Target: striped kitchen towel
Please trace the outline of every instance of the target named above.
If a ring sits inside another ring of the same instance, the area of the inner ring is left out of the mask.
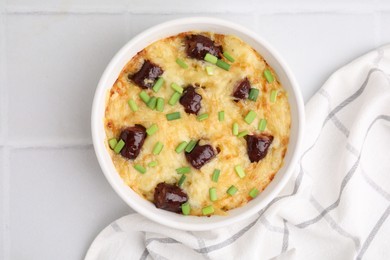
[[[390,62],[390,45],[370,52],[335,72],[306,106],[306,129],[304,150],[295,174],[281,194],[255,216],[244,222],[224,228],[202,232],[189,232],[171,229],[152,222],[137,214],[128,215],[114,222],[100,233],[91,246],[85,260],[133,259],[300,259],[390,259]]]

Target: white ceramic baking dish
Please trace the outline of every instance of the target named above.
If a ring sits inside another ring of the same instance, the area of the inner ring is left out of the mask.
[[[157,25],[141,33],[129,41],[113,58],[102,75],[95,94],[93,103],[91,128],[94,148],[100,165],[107,179],[113,188],[125,202],[137,212],[154,221],[173,228],[196,231],[207,230],[229,225],[252,216],[267,205],[271,200],[277,196],[290,177],[297,163],[303,133],[304,115],[303,102],[299,88],[295,79],[287,65],[274,48],[261,37],[252,31],[233,23],[218,19],[201,17],[194,17],[174,20]],[[287,91],[291,109],[292,120],[290,142],[284,161],[284,165],[275,176],[267,188],[245,206],[229,211],[227,216],[215,216],[207,217],[185,216],[156,208],[154,204],[141,197],[124,183],[115,168],[105,144],[106,136],[104,126],[104,119],[106,96],[122,69],[133,56],[152,43],[166,37],[193,30],[200,31],[208,31],[223,34],[229,34],[236,35],[250,45],[265,58],[267,62],[275,71],[281,83]]]

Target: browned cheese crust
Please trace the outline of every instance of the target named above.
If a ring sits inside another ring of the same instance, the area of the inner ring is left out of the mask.
[[[126,184],[141,196],[152,202],[156,184],[163,182],[174,184],[182,177],[174,170],[187,165],[191,167],[182,188],[188,195],[192,215],[202,215],[202,208],[212,204],[217,215],[224,215],[228,210],[243,206],[252,199],[249,195],[249,191],[256,187],[260,192],[269,184],[278,170],[282,167],[289,140],[291,119],[287,93],[282,87],[275,73],[259,53],[235,36],[215,34],[207,32],[188,32],[154,42],[140,52],[129,61],[108,93],[104,120],[107,139],[118,138],[122,129],[138,124],[147,128],[156,123],[159,129],[154,135],[147,137],[139,155],[135,160],[129,160],[114,152],[107,146],[116,169]],[[211,38],[236,60],[232,64],[223,58],[223,60],[231,64],[230,70],[226,71],[209,63],[187,57],[185,50],[185,37],[195,33],[199,33]],[[161,89],[156,94],[150,89],[145,90],[150,96],[161,97],[165,100],[164,112],[149,109],[138,95],[143,90],[127,78],[138,71],[145,60],[149,60],[162,68],[165,82]],[[266,157],[258,162],[251,163],[248,158],[246,140],[232,135],[232,124],[238,122],[240,131],[248,130],[250,134],[259,134],[258,124],[261,119],[267,119],[267,125],[264,133],[274,136],[273,141]],[[173,107],[167,103],[174,91],[169,85],[174,82],[183,87],[196,84],[196,90],[202,97],[202,104],[199,114],[208,113],[210,118],[199,122],[194,114],[187,114],[178,101]],[[210,144],[219,150],[217,156],[199,170],[194,169],[187,162],[184,153],[176,154],[175,149],[180,142],[201,139],[201,144]],[[236,83],[246,77],[250,80],[251,87],[259,89],[260,93],[256,102],[249,100],[234,101],[232,95]],[[247,124],[243,118],[251,110],[255,111],[257,116],[253,123]],[[167,121],[165,114],[180,111],[181,120]],[[152,155],[153,146],[159,141],[165,146],[159,155]],[[237,165],[242,165],[246,174],[245,178],[239,178],[233,168]],[[263,74],[265,69],[271,70],[275,80],[268,84]],[[208,190],[213,187],[217,189],[217,201],[211,203]],[[143,175],[133,168],[134,163],[142,165],[148,170]],[[129,99],[134,100],[140,109],[133,113],[128,104]],[[213,182],[211,178],[214,169],[220,169],[219,182]],[[226,191],[233,184],[239,191],[233,196],[228,195]],[[187,69],[182,68],[175,62],[178,57],[188,65]],[[269,101],[272,90],[278,90],[276,102]],[[218,121],[218,111],[224,111],[225,119],[222,123]],[[215,73],[211,76],[206,73],[205,67],[210,65]],[[146,166],[152,161],[157,161],[157,166],[153,167]]]

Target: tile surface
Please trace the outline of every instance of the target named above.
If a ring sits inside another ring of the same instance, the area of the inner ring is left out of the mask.
[[[10,43],[7,49],[7,62],[6,67],[9,98],[9,111],[13,112],[9,119],[9,140],[13,143],[30,143],[82,140],[90,143],[90,114],[93,95],[100,77],[105,67],[116,52],[125,42],[125,21],[123,15],[41,15],[37,16],[23,15],[12,15],[7,18],[7,42]],[[29,126],[28,134],[25,126]]]
[[[381,42],[382,44],[387,43],[389,44],[390,42],[390,31],[388,27],[388,26],[390,23],[390,12],[382,12],[384,13],[380,13],[380,26],[381,24],[380,30]]]
[[[5,21],[6,23],[5,15],[1,13],[1,0],[0,1],[0,145],[3,144],[6,128],[5,130],[6,118],[7,115],[6,110],[6,87],[4,83],[5,81],[5,66],[6,62],[5,57]]]
[[[11,186],[10,193],[10,255],[11,259],[81,259],[84,255],[88,246],[99,231],[115,219],[127,214],[131,211],[113,191],[99,168],[94,152],[91,148],[82,148],[78,149],[45,149],[37,151],[33,149],[13,150],[11,154],[10,181]],[[60,248],[61,254],[57,254]]]
[[[259,14],[282,12],[295,12],[318,11],[325,11],[323,10],[350,12],[356,10],[360,12],[369,9],[376,10],[380,10],[379,6],[373,4],[374,1],[366,0],[318,0],[314,1],[310,0],[299,0],[295,1],[283,0],[266,1],[248,0],[234,1],[236,0],[216,0],[212,1],[206,0],[200,0],[191,3],[174,0],[165,0],[163,6],[159,0],[144,1],[142,0],[134,0],[129,3],[129,12],[142,13],[173,13],[177,12],[184,13],[249,13]]]
[[[167,0],[162,5],[160,0],[115,0],[111,1],[101,0],[0,0],[0,210],[0,259],[82,259],[94,237],[109,223],[131,211],[113,191],[105,179],[98,165],[91,145],[90,126],[90,113],[93,94],[100,76],[109,61],[124,43],[148,27],[179,17],[204,16],[226,19],[243,25],[253,30],[273,45],[285,59],[296,76],[306,102],[335,70],[373,48],[390,42],[390,2],[386,0],[283,0],[267,1],[245,0],[202,0],[190,2]]]
[[[6,2],[7,8],[12,11],[20,11],[25,12],[42,10],[45,11],[54,11],[64,13],[72,11],[85,11],[94,12],[98,11],[103,12],[115,12],[124,11],[127,5],[128,1],[124,0],[113,0],[109,1],[105,0],[85,0],[81,1],[63,0],[2,0]]]
[[[160,23],[175,19],[189,17],[185,14],[146,14],[148,15],[142,14],[132,14],[128,15],[129,31],[129,36],[133,36],[152,26],[156,25]],[[256,16],[252,14],[233,14],[229,15],[223,14],[206,14],[203,16],[222,19],[237,23],[241,25],[245,26],[253,30],[256,28]]]
[[[258,27],[256,31],[273,45],[282,55],[294,73],[301,87],[304,98],[307,101],[335,70],[375,47],[374,36],[372,29],[374,25],[374,16],[367,14],[361,14],[357,15],[345,14],[282,14],[280,15],[274,15],[258,16]]]
[[[5,172],[6,168],[5,164],[6,158],[6,154],[4,150],[4,148],[0,147],[0,259],[6,259],[5,257],[5,253],[6,247],[5,242],[7,233],[6,230],[6,222],[5,220],[7,216],[8,212],[7,208],[5,204],[8,196],[8,192],[6,187],[6,183],[7,179],[5,176]]]

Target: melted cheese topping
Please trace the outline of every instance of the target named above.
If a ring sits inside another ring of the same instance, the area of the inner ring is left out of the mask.
[[[268,185],[282,165],[289,141],[290,125],[290,112],[287,94],[278,81],[274,72],[257,52],[237,37],[230,35],[222,35],[202,32],[202,34],[211,38],[235,59],[228,72],[209,63],[186,57],[184,40],[186,36],[195,32],[188,32],[154,42],[136,55],[124,68],[108,95],[105,116],[105,127],[108,140],[113,137],[118,138],[122,129],[139,123],[147,128],[156,123],[159,129],[156,134],[147,137],[138,157],[133,161],[116,154],[107,146],[117,171],[128,186],[147,200],[153,201],[154,189],[158,183],[163,182],[174,184],[180,179],[181,175],[176,173],[175,169],[188,165],[192,169],[182,187],[188,195],[191,208],[191,215],[202,215],[201,209],[212,204],[216,214],[223,215],[228,210],[242,206],[252,199],[248,194],[251,189],[256,188],[261,191]],[[128,74],[132,75],[140,69],[145,59],[159,65],[164,71],[162,76],[166,82],[157,94],[150,89],[146,90],[150,96],[165,98],[164,112],[149,109],[138,96],[142,89],[128,79]],[[246,140],[232,135],[232,126],[235,121],[239,124],[239,131],[249,130],[250,134],[259,133],[257,126],[261,118],[267,119],[266,133],[275,137],[266,157],[257,163],[251,163],[248,158]],[[203,97],[199,114],[208,113],[209,118],[199,123],[194,115],[185,113],[181,103],[171,106],[167,103],[174,91],[169,85],[174,82],[184,87],[194,83],[199,86],[196,91]],[[194,169],[186,160],[184,153],[176,154],[175,149],[179,142],[200,139],[201,143],[207,143],[220,150],[217,156],[199,170]],[[250,80],[251,87],[261,90],[257,101],[242,100],[237,103],[233,101],[232,93],[237,83],[246,77]],[[249,125],[244,121],[244,117],[251,109],[257,113],[256,119]],[[181,120],[167,121],[165,115],[177,111],[181,112]],[[235,165],[242,165],[247,176],[241,180],[234,171]],[[158,156],[152,154],[153,146],[159,141],[165,145],[162,151]],[[272,70],[275,80],[268,84],[263,75],[264,69]],[[212,203],[209,198],[210,187],[216,187],[218,200]],[[219,180],[216,184],[210,179],[215,168],[221,170]],[[133,164],[142,164],[148,171],[143,175],[133,168]],[[133,99],[140,109],[133,113],[128,104],[128,99]],[[225,192],[232,185],[238,188],[238,192],[232,197]],[[188,69],[181,68],[176,62],[177,57],[188,63]],[[278,90],[277,100],[274,104],[270,100],[271,90]],[[206,66],[214,66],[214,75],[208,76],[205,70]],[[222,123],[218,121],[218,111],[225,111],[225,119]],[[148,169],[147,164],[152,161],[157,161],[159,165]]]

